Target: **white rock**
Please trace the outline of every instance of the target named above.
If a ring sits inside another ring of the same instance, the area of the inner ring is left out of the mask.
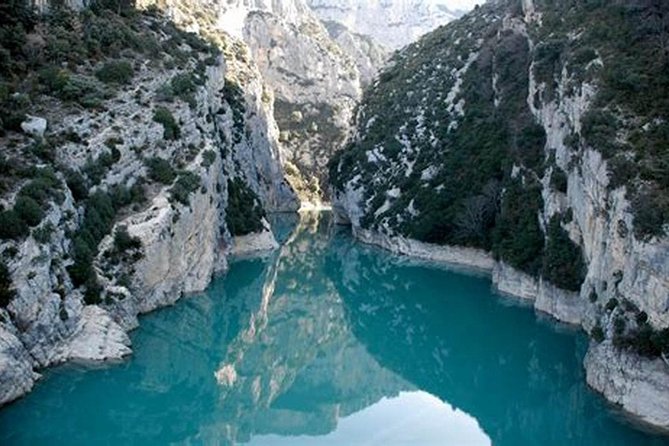
[[[34,382],[40,376],[33,372],[32,363],[30,356],[21,342],[15,335],[0,324],[0,405],[16,399],[31,390]]]
[[[234,237],[232,243],[230,250],[230,254],[234,256],[244,256],[265,251],[271,251],[277,249],[279,246],[272,232],[266,229],[265,231]]]
[[[591,345],[584,361],[587,381],[589,385],[600,392],[608,399],[647,423],[669,431],[669,398],[661,397],[669,394],[669,366],[660,359],[650,360],[622,352],[611,345],[610,340],[597,345]]]
[[[93,360],[98,361],[112,359],[118,359],[131,353],[130,340],[127,334],[111,317],[108,312],[97,306],[87,306],[83,309],[76,333],[69,343],[68,359],[75,360]]]
[[[307,0],[308,5],[322,20],[339,22],[354,32],[372,37],[379,42],[394,50],[406,45],[416,40],[424,34],[459,17],[464,11],[458,10],[458,6],[464,6],[461,1],[435,0],[368,0],[364,1],[354,0]],[[472,7],[470,2],[466,7]]]
[[[44,134],[47,128],[47,120],[43,118],[29,115],[27,115],[27,119],[21,123],[21,128],[25,133],[35,137],[43,137]]]

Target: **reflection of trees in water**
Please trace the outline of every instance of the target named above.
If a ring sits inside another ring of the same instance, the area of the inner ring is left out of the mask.
[[[343,301],[347,320],[355,335],[382,366],[402,376],[405,380],[474,416],[496,445],[550,444],[563,445],[567,439],[574,444],[650,444],[643,435],[627,430],[607,416],[605,405],[587,389],[581,367],[586,342],[572,333],[561,333],[538,323],[532,311],[502,305],[490,292],[488,280],[427,268],[351,242],[347,244],[335,236],[331,243],[325,268]]]
[[[339,418],[364,408],[385,396],[391,396],[411,386],[379,367],[366,351],[352,336],[345,323],[342,302],[322,269],[333,227],[326,213],[302,214],[296,228],[266,267],[263,284],[239,290],[240,294],[254,294],[261,290],[262,297],[256,309],[249,315],[238,336],[229,343],[224,359],[219,365],[220,390],[216,421],[200,433],[220,440],[221,432],[230,441],[248,441],[253,434],[322,435],[333,431]],[[230,295],[228,299],[235,300],[238,296]]]

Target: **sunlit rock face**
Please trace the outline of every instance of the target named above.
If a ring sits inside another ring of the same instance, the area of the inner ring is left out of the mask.
[[[472,7],[474,2],[441,0],[375,0],[369,1],[347,0],[343,1],[323,0],[307,0],[308,4],[318,17],[325,21],[334,21],[344,25],[353,32],[371,37],[381,44],[393,50],[404,46],[416,40],[424,34],[459,17]]]
[[[323,25],[302,0],[265,2],[261,1],[221,3],[212,6],[216,28],[244,41],[250,50],[250,58],[259,68],[274,104],[273,115],[280,129],[280,139],[287,176],[303,202],[320,203],[323,198],[321,189],[326,177],[325,166],[332,153],[341,147],[348,131],[353,109],[361,94],[360,74],[354,57],[345,51],[332,39]],[[370,65],[380,59],[374,55],[375,47],[355,38],[357,53],[371,52],[372,56],[360,56],[361,63]]]

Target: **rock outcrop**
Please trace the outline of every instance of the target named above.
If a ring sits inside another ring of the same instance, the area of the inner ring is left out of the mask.
[[[634,355],[626,354],[607,341],[591,347],[585,357],[586,378],[589,385],[599,391],[609,400],[637,416],[644,422],[650,425],[656,426],[664,430],[669,430],[669,400],[657,395],[667,395],[669,391],[669,382],[667,378],[667,362],[660,359],[649,361]]]
[[[43,137],[44,134],[47,128],[47,123],[46,119],[38,117],[32,116],[28,116],[26,120],[21,123],[21,127],[24,132],[29,135],[39,138]]]

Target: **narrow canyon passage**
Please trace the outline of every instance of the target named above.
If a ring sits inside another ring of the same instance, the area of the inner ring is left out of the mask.
[[[325,445],[669,445],[669,1],[656,0],[241,0],[1,0],[0,5],[0,445],[178,444]]]

